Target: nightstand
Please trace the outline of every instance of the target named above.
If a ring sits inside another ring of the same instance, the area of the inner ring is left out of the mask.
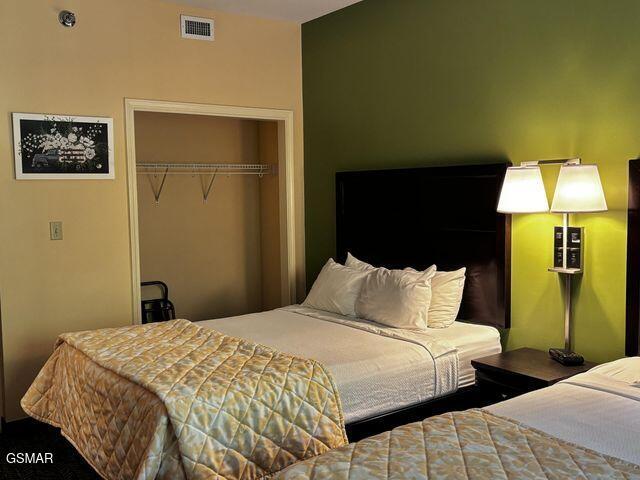
[[[547,352],[529,348],[522,348],[476,359],[471,361],[472,366],[476,369],[476,384],[484,398],[489,402],[503,400],[552,385],[579,373],[584,372],[596,366],[596,363],[587,362],[579,366],[564,366],[551,359]]]

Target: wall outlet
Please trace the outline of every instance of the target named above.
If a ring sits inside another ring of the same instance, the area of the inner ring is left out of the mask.
[[[50,239],[53,240],[61,240],[63,239],[63,235],[62,222],[60,221],[53,221],[51,222],[50,223]]]

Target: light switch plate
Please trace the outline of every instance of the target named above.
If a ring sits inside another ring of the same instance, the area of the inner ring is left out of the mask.
[[[53,221],[51,222],[50,223],[50,239],[53,240],[61,240],[63,239],[63,235],[62,222],[60,221]]]

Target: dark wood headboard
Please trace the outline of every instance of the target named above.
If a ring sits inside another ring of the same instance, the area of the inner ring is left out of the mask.
[[[468,272],[459,318],[469,322],[490,325],[501,328],[510,328],[510,295],[511,217],[496,212],[499,194],[508,163],[494,164],[347,172],[337,172],[336,177],[337,211],[337,261],[344,261],[348,252],[369,263],[390,268],[401,268],[409,266],[422,270],[433,264],[437,265],[439,270],[452,270],[465,266]]]
[[[636,356],[640,354],[640,159],[629,160],[628,216],[627,233],[627,253],[626,310],[625,356]]]

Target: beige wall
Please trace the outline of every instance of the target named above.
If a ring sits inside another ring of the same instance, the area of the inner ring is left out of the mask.
[[[155,0],[3,0],[0,4],[0,134],[0,246],[0,292],[5,390],[5,417],[10,420],[23,416],[18,401],[51,351],[55,337],[59,332],[129,324],[132,312],[124,121],[124,97],[289,109],[294,110],[296,179],[297,260],[303,264],[302,164],[302,128],[300,27],[295,24],[195,9]],[[32,112],[57,114],[110,116],[114,119],[115,181],[15,181],[11,140],[10,112]],[[216,41],[208,42],[180,39],[178,29],[180,13],[215,17]],[[76,12],[79,21],[74,29],[63,29],[57,22],[57,12],[62,6]],[[64,241],[49,241],[48,221],[64,221]]]
[[[215,179],[207,203],[203,202],[202,181],[207,182],[209,177],[193,177],[189,175],[168,175],[157,205],[147,176],[138,176],[140,263],[142,281],[161,280],[168,284],[177,316],[195,321],[254,312],[262,309],[262,272],[261,183],[272,178],[242,175],[228,176],[220,174]],[[136,160],[140,163],[259,163],[258,121],[206,116],[139,112],[135,114]],[[265,199],[267,210],[278,209],[277,191],[275,199]],[[274,160],[277,165],[277,151]]]

